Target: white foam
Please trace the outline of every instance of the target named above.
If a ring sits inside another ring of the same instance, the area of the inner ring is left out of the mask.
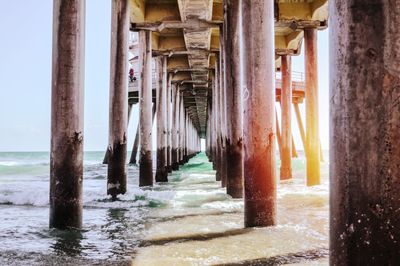
[[[127,208],[132,207],[147,206],[153,203],[160,204],[167,204],[174,197],[175,193],[172,191],[158,191],[144,190],[134,186],[129,186],[127,194],[119,196],[119,201],[111,202],[110,197],[106,195],[105,184],[103,189],[98,183],[103,181],[98,181],[95,187],[93,184],[88,184],[88,186],[84,186],[83,203],[84,207],[108,208],[112,207],[119,208]],[[3,184],[0,188],[0,204],[23,205],[42,207],[49,205],[49,195],[48,182],[37,182],[29,184],[29,188],[20,183],[10,184]]]

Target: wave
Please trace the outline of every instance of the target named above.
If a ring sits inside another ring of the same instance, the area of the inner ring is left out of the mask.
[[[44,166],[49,165],[51,164],[49,162],[39,161],[29,161],[31,162],[23,161],[0,161],[0,166],[12,167],[19,166],[31,166],[40,165]]]
[[[121,208],[140,207],[144,206],[151,207],[161,207],[166,205],[174,198],[175,192],[168,190],[161,191],[151,190],[146,190],[136,187],[132,187],[128,189],[128,193],[119,197],[118,201],[112,201],[110,196],[106,196],[106,191],[97,187],[90,187],[88,188],[84,188],[83,203],[83,208]],[[41,207],[49,207],[49,190],[44,188],[43,184],[39,184],[35,186],[31,184],[29,189],[18,189],[16,185],[5,185],[0,187],[0,205],[30,206]]]

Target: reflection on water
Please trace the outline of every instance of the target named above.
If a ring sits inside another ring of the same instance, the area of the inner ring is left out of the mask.
[[[50,231],[50,236],[55,239],[55,243],[51,245],[51,247],[57,255],[64,256],[68,256],[73,257],[80,256],[82,250],[81,241],[83,238],[82,232],[79,230],[70,229],[72,230],[59,230],[55,229]]]

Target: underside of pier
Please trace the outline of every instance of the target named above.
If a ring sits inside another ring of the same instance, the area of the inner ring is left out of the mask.
[[[331,143],[331,262],[335,265],[393,265],[399,262],[400,222],[398,213],[400,201],[396,192],[399,187],[400,160],[399,137],[399,69],[398,30],[400,7],[395,1],[364,0],[333,1],[313,0],[113,0],[112,5],[109,128],[109,143],[105,160],[108,165],[107,193],[114,199],[126,192],[127,175],[126,170],[128,112],[134,103],[139,105],[139,124],[130,162],[134,163],[139,152],[139,186],[152,187],[154,182],[168,182],[168,173],[177,170],[201,150],[201,139],[205,139],[207,156],[216,171],[216,179],[232,198],[244,198],[244,227],[275,226],[277,221],[276,141],[280,150],[280,180],[292,180],[292,157],[297,156],[291,125],[293,106],[298,124],[306,159],[306,186],[321,185],[320,164],[322,157],[319,133],[318,90],[318,31],[328,28],[328,9],[331,17],[331,113],[332,138]],[[80,227],[82,222],[83,82],[85,1],[54,0],[51,171],[51,226],[59,228]],[[292,72],[291,57],[299,55],[304,42],[305,74]],[[157,124],[157,160],[154,175],[152,129],[153,119]],[[305,127],[299,106],[303,102],[305,106]],[[281,105],[281,116],[277,116],[276,105]]]

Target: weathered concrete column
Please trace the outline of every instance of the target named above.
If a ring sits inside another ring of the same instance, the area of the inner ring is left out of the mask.
[[[179,130],[178,125],[179,111],[178,113],[179,107],[179,89],[178,85],[173,85],[172,90],[173,103],[172,106],[172,130],[171,128],[172,134],[172,147],[171,156],[172,170],[179,170],[178,157],[178,138]]]
[[[211,132],[212,136],[212,143],[213,147],[212,152],[212,158],[213,170],[217,170],[217,162],[218,140],[216,125],[217,127],[217,118],[216,89],[217,88],[216,81],[217,83],[216,78],[217,70],[215,70],[215,71],[211,73],[212,89],[212,108],[211,106],[212,114],[212,128]]]
[[[140,121],[138,121],[138,125],[137,125],[135,137],[133,146],[130,159],[129,164],[135,164],[137,163],[136,156],[137,158],[137,154],[139,143],[139,137],[140,125]]]
[[[128,114],[127,123],[127,127],[129,127],[130,116],[131,114],[132,106],[133,104],[128,102]],[[108,147],[107,147],[104,158],[103,157],[103,162],[101,163],[105,164],[108,164]]]
[[[299,106],[297,102],[292,105],[294,105],[295,115],[296,113],[296,118],[298,125],[300,133],[303,146],[305,154],[307,157],[306,136],[302,120]]]
[[[84,53],[85,19],[85,1],[71,1],[55,0],[53,6],[53,45],[52,78],[51,125],[50,179],[50,226],[61,229],[72,228],[82,228],[82,191],[83,169],[83,127],[84,118],[83,114],[84,94]]]
[[[319,136],[318,87],[317,46],[317,28],[308,28],[304,30],[305,48],[305,81],[306,87],[305,86],[306,103],[306,134],[307,156],[307,186],[320,185],[320,147]]]
[[[167,89],[167,170],[168,172],[172,172],[172,161],[171,157],[172,137],[172,131],[171,133],[172,127],[172,106],[171,102],[172,86],[172,74],[168,74]]]
[[[137,162],[136,160],[139,146],[139,142],[140,126],[140,120],[139,120],[137,125],[135,137],[132,150],[130,159],[129,164],[136,164]],[[154,119],[156,111],[156,106],[157,105],[153,104],[152,111],[152,126],[154,123]]]
[[[179,122],[179,154],[178,163],[181,165],[185,164],[184,163],[183,159],[184,157],[184,142],[185,138],[184,119],[185,114],[184,111],[184,102],[183,93],[180,94]]]
[[[400,30],[400,4],[395,1],[380,1],[366,0],[362,2],[339,0],[330,3],[330,45],[331,49],[330,110],[330,226],[330,265],[398,265],[400,261],[400,162],[400,103],[400,52],[399,48]]]
[[[291,138],[292,140],[292,158],[297,158],[298,156],[296,147],[295,142],[293,137],[293,133]]]
[[[209,160],[210,163],[212,160],[211,149],[212,151],[211,144],[211,118],[211,106],[208,102],[207,107],[207,120],[206,137],[206,154]]]
[[[292,178],[292,166],[291,162],[292,154],[292,143],[291,116],[292,94],[291,62],[291,55],[282,55],[281,58],[282,86],[281,99],[281,139],[281,153],[282,151],[281,157],[280,180],[287,180]]]
[[[139,163],[140,165],[139,186],[153,186],[152,157],[152,65],[151,32],[142,30],[143,31],[139,31],[139,47],[140,51],[139,56],[139,61],[141,65],[141,77],[139,80],[139,97],[140,109],[139,114],[140,128],[140,159]]]
[[[156,176],[155,178],[157,182],[168,182],[168,172],[166,167],[167,161],[167,152],[166,148],[167,144],[167,57],[163,57],[158,60],[159,62],[159,69],[158,73],[159,77],[159,83],[157,93],[157,165]]]
[[[211,103],[209,109],[210,115],[209,120],[210,118],[210,128],[209,132],[210,138],[210,156],[209,161],[213,162],[214,160],[214,155],[215,143],[215,135],[213,135],[214,129],[213,130],[214,124],[214,117],[212,104],[212,100],[211,98]],[[212,90],[211,93],[210,91],[211,95],[212,95]],[[213,86],[212,87],[213,89]]]
[[[214,86],[215,92],[214,90],[215,106],[215,128],[216,144],[215,159],[216,181],[221,181],[221,128],[220,123],[221,119],[220,98],[220,88],[219,65],[218,60],[216,60],[215,71]],[[195,135],[194,140],[194,142],[196,137]],[[195,149],[195,144],[194,147]]]
[[[226,147],[226,134],[227,136],[226,129],[226,95],[225,64],[225,44],[224,42],[225,30],[223,26],[220,26],[220,63],[219,68],[220,66],[219,76],[220,80],[219,87],[219,98],[220,104],[219,102],[220,112],[220,121],[219,125],[220,129],[221,147],[220,154],[220,173],[221,183],[222,187],[226,187],[227,183],[227,167],[226,154],[227,156]]]
[[[245,201],[244,210],[246,227],[260,226],[270,226],[276,224],[276,200],[275,155],[275,83],[274,63],[275,59],[274,48],[274,14],[273,1],[252,0],[242,2],[244,58],[245,84],[243,95],[244,115],[243,119],[244,137],[244,173]]]
[[[279,153],[281,159],[282,154],[281,133],[279,122],[279,119],[278,114],[276,108],[275,109],[275,130],[276,138],[278,145]]]
[[[189,159],[189,151],[188,147],[189,137],[189,116],[188,112],[185,112],[185,138],[184,155],[184,162],[187,163]]]
[[[242,99],[241,60],[242,62],[241,51],[241,0],[225,0],[226,8],[226,30],[225,35],[226,73],[226,109],[227,131],[226,146],[227,156],[226,158],[229,169],[229,173],[227,181],[227,193],[234,198],[239,198],[243,197],[243,129],[242,125],[243,119],[242,114],[243,110],[242,103]]]
[[[127,91],[128,82],[127,78],[128,74],[128,54],[129,32],[129,0],[118,0],[112,2],[111,49],[110,82],[109,133],[108,160],[108,169],[107,194],[115,198],[119,194],[124,194],[126,191],[127,178],[126,167],[127,143],[127,132],[128,90]]]

